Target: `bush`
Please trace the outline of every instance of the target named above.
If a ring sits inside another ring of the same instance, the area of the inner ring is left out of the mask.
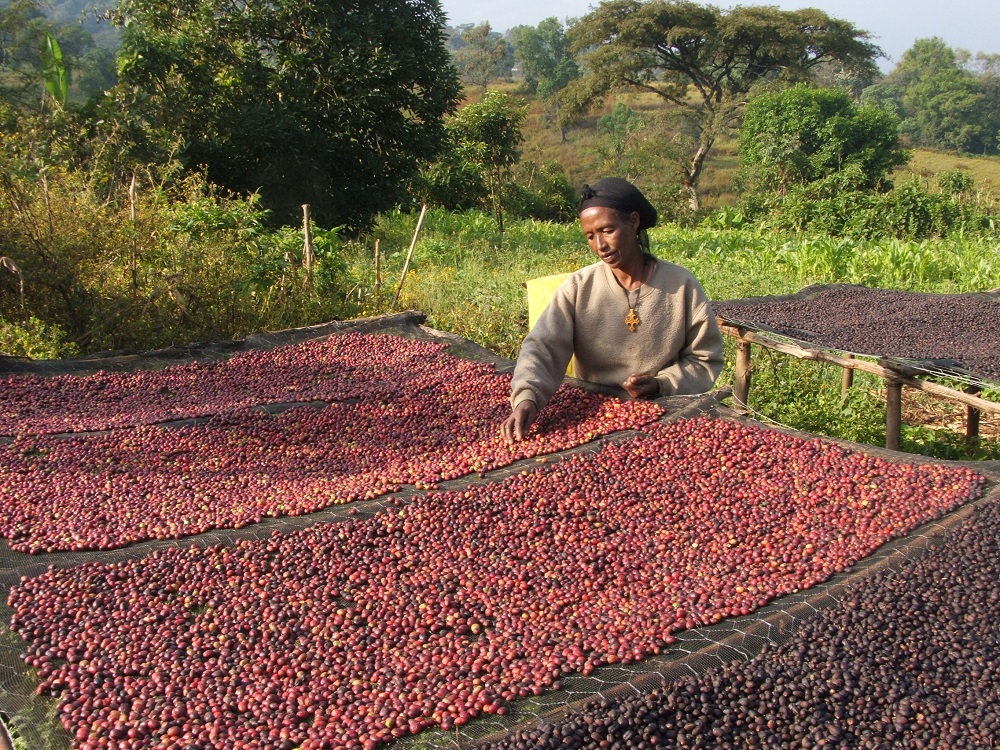
[[[21,324],[0,318],[0,352],[18,357],[26,357],[32,359],[55,359],[79,355],[79,349],[75,344],[67,341],[65,332],[59,325],[46,323],[31,315],[26,323]]]
[[[850,171],[846,170],[819,181],[791,189],[786,195],[767,198],[752,195],[740,204],[742,215],[757,222],[764,228],[780,231],[802,231],[860,238],[924,239],[990,233],[995,222],[981,205],[962,199],[962,195],[940,192],[930,192],[915,181],[904,183],[885,193],[871,193],[852,189],[850,185]]]
[[[530,160],[518,164],[514,183],[509,186],[505,198],[507,209],[512,218],[535,219],[542,221],[568,222],[575,220],[577,213],[577,203],[576,192],[570,184],[562,166],[556,162],[548,162],[539,166]]]
[[[0,317],[18,321],[27,313],[53,327],[84,352],[151,347],[201,340],[239,337],[258,330],[298,326],[349,315],[353,310],[344,291],[352,286],[339,255],[337,231],[315,230],[316,260],[312,285],[302,271],[302,234],[296,229],[269,230],[266,224],[268,214],[258,206],[256,197],[238,198],[215,189],[197,174],[178,184],[165,184],[137,177],[133,191],[77,168],[35,162],[17,148],[18,133],[0,140],[0,256],[11,259],[23,281],[23,300],[18,284],[0,278]],[[25,339],[19,331],[12,339]]]

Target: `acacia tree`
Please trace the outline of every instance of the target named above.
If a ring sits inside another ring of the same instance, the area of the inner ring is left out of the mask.
[[[155,145],[179,139],[179,157],[186,166],[204,168],[211,182],[242,194],[259,192],[263,203],[280,222],[297,223],[301,204],[310,203],[318,224],[364,227],[377,213],[400,202],[407,180],[440,151],[444,137],[444,118],[456,109],[461,87],[443,40],[444,13],[436,0],[121,0],[113,20],[124,29],[120,58],[121,77],[114,100],[132,135]]]
[[[580,76],[579,67],[572,52],[563,25],[554,17],[543,20],[535,27],[524,25],[513,28],[509,33],[514,49],[514,55],[521,65],[526,82],[538,96],[540,100],[551,108],[553,118],[560,128],[561,140],[566,141],[566,121],[561,117],[558,95],[569,83]]]
[[[601,101],[613,90],[630,89],[650,92],[675,105],[691,141],[690,150],[681,166],[683,186],[688,192],[691,209],[699,209],[698,183],[705,159],[718,137],[736,127],[747,93],[759,82],[777,78],[805,81],[817,67],[833,63],[871,80],[876,74],[875,59],[883,54],[878,47],[868,42],[869,34],[813,8],[786,12],[772,6],[738,6],[728,11],[683,0],[608,0],[568,29],[574,51],[585,53],[584,64],[588,72],[566,88],[563,103],[582,112]]]

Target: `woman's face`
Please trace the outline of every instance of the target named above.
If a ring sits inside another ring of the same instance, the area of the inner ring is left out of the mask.
[[[581,227],[591,249],[599,259],[615,269],[634,263],[637,256],[642,257],[642,251],[638,240],[639,216],[637,212],[625,215],[621,212],[605,207],[590,207],[583,210],[580,214]]]

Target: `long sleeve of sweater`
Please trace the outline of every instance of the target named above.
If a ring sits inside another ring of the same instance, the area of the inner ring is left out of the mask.
[[[619,386],[632,374],[651,375],[658,381],[661,395],[695,394],[709,390],[723,368],[722,337],[707,298],[699,283],[685,268],[659,260],[651,278],[631,300],[642,322],[633,333],[625,324],[630,299],[615,281],[609,268],[601,261],[572,274],[557,292],[523,342],[512,381],[511,406],[532,399],[541,410],[561,384],[570,358],[576,354],[576,376],[596,383]]]

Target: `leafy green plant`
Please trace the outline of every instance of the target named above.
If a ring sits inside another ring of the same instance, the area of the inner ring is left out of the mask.
[[[54,101],[63,107],[66,103],[69,86],[68,72],[64,61],[61,48],[53,33],[47,32],[43,38],[41,49],[42,68],[46,89]]]
[[[72,342],[67,340],[65,331],[57,324],[49,324],[31,315],[24,324],[0,319],[0,351],[13,356],[34,359],[57,359],[79,355],[79,348]]]

